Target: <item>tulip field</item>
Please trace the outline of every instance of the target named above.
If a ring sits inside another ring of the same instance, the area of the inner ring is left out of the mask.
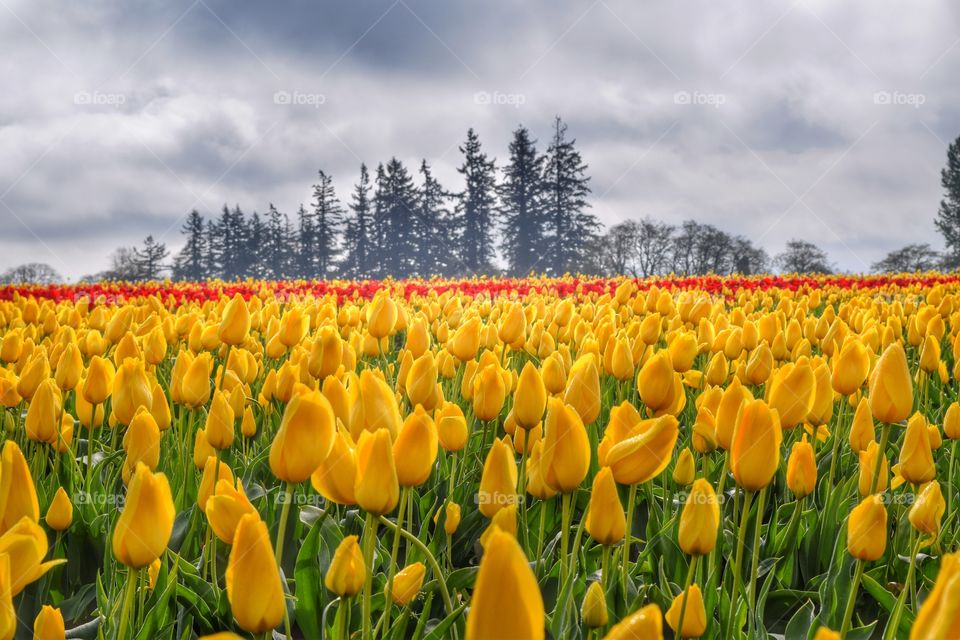
[[[960,639],[960,499],[956,455],[960,431],[960,275],[930,273],[889,276],[798,276],[625,279],[556,278],[380,281],[149,283],[0,287],[0,638],[185,640],[246,638],[476,640],[731,638]]]

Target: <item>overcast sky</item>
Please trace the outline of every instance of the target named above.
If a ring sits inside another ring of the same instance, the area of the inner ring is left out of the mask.
[[[590,166],[593,211],[607,224],[648,215],[677,223],[691,217],[752,238],[774,255],[790,237],[817,242],[843,270],[864,271],[887,251],[910,242],[940,243],[932,222],[941,196],[939,176],[948,143],[960,135],[960,3],[950,0],[801,0],[794,2],[723,1],[405,0],[239,2],[235,0],[60,1],[0,0],[0,73],[5,85],[0,100],[0,267],[43,260],[71,279],[104,268],[111,250],[153,234],[175,250],[183,243],[178,228],[191,208],[215,215],[224,202],[263,212],[271,201],[289,214],[309,199],[317,168],[333,174],[340,197],[346,201],[362,160],[371,166],[394,155],[412,165],[427,157],[449,190],[458,189],[459,145],[472,125],[490,154],[505,162],[510,131],[522,122],[546,145],[551,118],[560,113]]]

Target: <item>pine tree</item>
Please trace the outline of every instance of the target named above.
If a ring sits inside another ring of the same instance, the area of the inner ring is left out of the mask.
[[[566,140],[566,126],[558,116],[555,120],[553,137],[546,154],[543,177],[545,218],[552,234],[549,239],[549,266],[547,270],[551,275],[561,275],[567,272],[575,272],[586,264],[587,250],[600,228],[600,222],[585,210],[589,207],[586,197],[591,192],[588,186],[589,178],[586,174],[587,167],[575,147],[575,140]]]
[[[337,255],[338,234],[343,223],[344,213],[342,205],[337,198],[331,177],[320,169],[318,183],[314,185],[314,216],[315,226],[314,249],[316,253],[316,273],[322,278],[330,277]]]
[[[264,249],[264,243],[266,236],[266,227],[260,215],[255,210],[250,218],[246,240],[246,246],[245,250],[248,256],[248,267],[245,276],[255,278],[263,278],[267,277],[267,272],[265,268]]]
[[[459,228],[460,262],[469,273],[485,273],[491,271],[494,257],[494,246],[493,242],[496,180],[495,179],[495,162],[482,152],[478,136],[471,127],[467,134],[467,140],[460,150],[464,155],[464,164],[457,169],[465,178],[466,183],[457,208],[457,221]]]
[[[407,277],[415,273],[418,249],[415,243],[416,225],[416,190],[409,173],[402,163],[396,158],[391,158],[386,167],[383,184],[382,197],[384,232],[382,239],[381,260],[384,275],[400,278]]]
[[[144,241],[143,249],[137,248],[134,252],[134,259],[136,266],[138,280],[159,280],[166,268],[164,262],[169,255],[168,251],[165,244],[161,242],[155,241],[152,235],[148,235]]]
[[[268,209],[263,248],[263,261],[264,277],[271,279],[282,279],[287,276],[290,265],[290,257],[292,253],[290,246],[289,218],[284,214],[280,213],[271,202]]]
[[[417,192],[416,236],[414,240],[417,247],[415,266],[415,272],[423,276],[436,275],[449,275],[456,271],[455,260],[450,239],[452,230],[451,214],[446,205],[452,195],[446,191],[434,176],[427,161],[423,159],[419,171],[423,181]]]
[[[181,229],[181,233],[186,236],[186,243],[174,260],[173,277],[178,280],[199,281],[205,277],[204,265],[205,244],[204,231],[204,219],[195,208],[189,214],[186,221]]]
[[[349,206],[352,215],[347,222],[344,238],[344,255],[343,268],[347,276],[357,278],[370,278],[372,274],[372,266],[373,240],[371,236],[373,223],[370,200],[371,192],[369,173],[365,164],[361,164],[360,179],[353,191],[352,201]]]
[[[373,278],[382,278],[388,276],[386,260],[388,241],[387,237],[389,222],[387,218],[387,180],[384,166],[381,162],[376,169],[373,203],[373,249],[369,266],[370,273]]]
[[[542,270],[546,265],[541,263],[541,257],[547,253],[547,241],[544,236],[543,195],[543,184],[541,178],[543,171],[544,158],[537,154],[535,144],[526,128],[521,126],[513,134],[513,138],[509,146],[510,160],[504,171],[504,180],[499,190],[503,223],[503,253],[508,263],[510,272],[517,276],[525,276],[538,267]]]
[[[941,201],[935,224],[944,239],[945,247],[943,262],[944,267],[952,270],[960,267],[960,137],[954,142],[949,145],[947,153],[947,166],[941,171],[941,184],[945,192],[945,198]]]
[[[218,266],[217,259],[217,253],[215,249],[215,243],[216,231],[214,223],[209,219],[205,221],[205,234],[203,266],[204,278],[209,279],[217,278],[221,276]]]
[[[296,257],[297,273],[301,278],[312,279],[317,276],[317,267],[316,228],[314,215],[306,210],[302,202],[297,212],[298,226],[298,233],[296,247]]]

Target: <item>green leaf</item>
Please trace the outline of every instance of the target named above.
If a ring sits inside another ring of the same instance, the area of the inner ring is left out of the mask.
[[[320,591],[323,583],[323,577],[320,572],[318,558],[321,541],[322,522],[312,526],[303,542],[297,556],[294,573],[296,586],[296,602],[295,607],[297,624],[307,637],[321,637],[322,633],[318,615],[322,607]]]

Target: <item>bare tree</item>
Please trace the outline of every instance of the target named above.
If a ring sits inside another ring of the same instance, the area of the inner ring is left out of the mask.
[[[633,273],[642,277],[665,273],[669,270],[671,241],[675,228],[675,226],[646,217],[639,222],[636,238],[635,260],[637,265]]]
[[[599,267],[604,274],[611,275],[636,275],[634,267],[639,226],[636,221],[630,220],[611,226],[595,245],[599,259]]]
[[[787,243],[785,251],[778,255],[775,259],[776,264],[786,273],[818,273],[827,274],[833,272],[833,267],[826,253],[820,248],[812,243],[802,240],[793,239]]]
[[[7,284],[51,284],[64,281],[62,276],[48,264],[44,263],[26,263],[11,268],[0,274],[0,282]]]
[[[910,272],[921,272],[934,269],[941,264],[942,256],[927,243],[907,244],[905,247],[890,252],[881,260],[872,265],[872,269],[877,272],[891,273]]]

